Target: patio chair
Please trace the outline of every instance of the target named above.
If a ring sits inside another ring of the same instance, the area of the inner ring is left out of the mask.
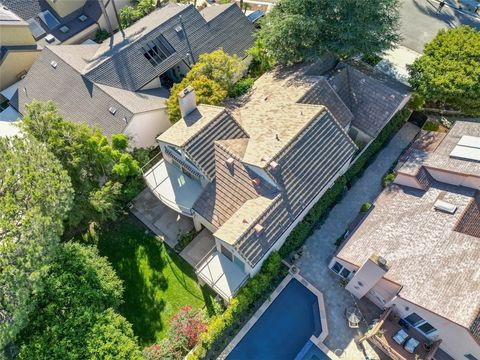
[[[408,334],[405,330],[401,329],[397,331],[393,337],[392,337],[394,341],[400,345],[401,345],[405,342],[409,335]]]
[[[410,353],[412,353],[413,354],[415,350],[418,346],[421,343],[418,340],[412,337],[413,338],[408,339],[404,346],[404,349]]]

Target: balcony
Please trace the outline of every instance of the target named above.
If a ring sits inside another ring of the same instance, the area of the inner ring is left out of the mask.
[[[407,329],[399,324],[399,318],[392,312],[392,308],[387,308],[378,321],[367,333],[364,337],[360,339],[360,342],[367,340],[380,349],[393,360],[432,360],[442,340],[438,340],[433,343],[430,341],[418,331],[411,327]],[[402,328],[408,335],[408,338],[416,338],[420,343],[415,350],[413,354],[406,351],[403,346],[398,344],[392,337]]]
[[[189,217],[193,217],[192,206],[203,191],[202,186],[196,181],[187,176],[181,171],[163,159],[160,159],[160,153],[142,168],[143,176],[148,186],[156,196],[167,206],[176,211]]]
[[[245,282],[248,278],[248,275],[244,273],[241,269],[220,252],[216,251],[216,247],[213,247],[211,250],[199,264],[196,268],[196,273],[199,278],[208,285],[225,300],[227,301],[231,299]]]

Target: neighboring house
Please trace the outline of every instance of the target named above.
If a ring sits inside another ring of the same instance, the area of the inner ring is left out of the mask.
[[[216,106],[196,105],[194,89],[189,88],[180,94],[179,100],[183,118],[157,139],[164,158],[144,174],[147,183],[159,199],[174,210],[193,218],[195,229],[209,232],[215,243],[214,249],[204,249],[203,259],[196,266],[197,275],[226,300],[230,299],[249,276],[254,275],[271,252],[281,246],[290,232],[341,174],[347,170],[358,149],[349,133],[363,142],[368,134],[375,136],[394,114],[408,99],[408,92],[401,92],[349,65],[342,63],[320,71],[312,67],[301,67],[281,69],[264,74],[255,82],[252,92],[228,109]],[[377,104],[378,98],[383,99],[381,104]]]
[[[26,73],[40,53],[40,49],[37,45],[29,30],[28,23],[9,10],[0,5],[0,90],[4,89],[21,79]],[[4,103],[4,99],[0,99],[0,103]]]
[[[100,44],[47,46],[19,86],[17,110],[24,114],[25,106],[34,99],[45,101],[52,100],[58,105],[60,113],[70,120],[89,124],[101,128],[106,135],[123,132],[132,138],[132,146],[141,147],[153,145],[157,136],[171,126],[167,116],[165,102],[169,95],[168,86],[179,80],[198,59],[199,55],[222,48],[228,53],[245,57],[245,52],[253,43],[253,26],[235,4],[208,7],[200,13],[191,5],[169,5],[153,12]]]
[[[94,0],[0,0],[0,4],[7,8],[28,24],[30,32],[39,46],[43,48],[46,44],[76,44],[93,37],[98,29],[101,28],[111,32],[118,27],[117,14],[121,7],[129,4],[129,0]]]
[[[421,358],[468,360],[480,359],[480,272],[479,268],[480,250],[480,123],[457,121],[448,134],[423,132],[407,153],[406,161],[399,169],[394,184],[386,188],[377,199],[371,211],[333,258],[329,267],[340,276],[348,280],[347,289],[358,298],[367,297],[381,308],[391,309],[396,320],[387,320],[377,331],[388,329],[382,336],[373,333],[370,339],[394,359],[412,359],[417,358],[405,352],[400,345],[393,342],[392,337],[399,329],[398,321],[409,329],[409,336],[425,343],[433,342],[431,349],[440,348],[436,353],[421,354],[423,347],[419,346],[416,353]]]

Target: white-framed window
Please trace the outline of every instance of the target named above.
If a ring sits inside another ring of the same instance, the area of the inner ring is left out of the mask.
[[[337,262],[335,262],[331,268],[332,271],[334,272],[338,275],[346,279],[347,278],[350,276],[351,272],[351,271],[344,267],[341,263]]]
[[[436,332],[438,331],[438,330],[420,316],[414,312],[404,318],[405,321],[413,327],[420,331],[422,333],[426,335],[431,335]]]

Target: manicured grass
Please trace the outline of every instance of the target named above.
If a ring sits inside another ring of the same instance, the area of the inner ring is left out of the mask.
[[[138,336],[140,344],[144,346],[157,342],[165,335],[169,319],[182,307],[190,304],[194,308],[203,308],[206,304],[211,305],[212,295],[211,291],[202,288],[197,284],[193,268],[151,233],[147,229],[144,225],[132,216],[127,216],[118,220],[100,233],[98,246],[101,254],[109,259],[117,273],[124,283],[124,302],[118,310],[133,324],[134,333]]]

